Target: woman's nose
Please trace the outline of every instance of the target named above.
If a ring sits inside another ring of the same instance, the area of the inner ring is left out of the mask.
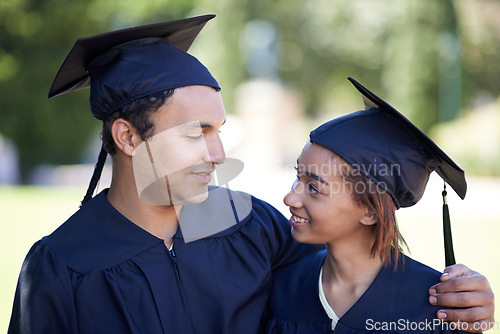
[[[303,187],[300,182],[297,180],[293,183],[292,188],[288,194],[286,194],[283,200],[285,205],[289,206],[290,207],[298,208],[302,206],[302,201],[301,203],[300,195],[302,192],[301,190]]]

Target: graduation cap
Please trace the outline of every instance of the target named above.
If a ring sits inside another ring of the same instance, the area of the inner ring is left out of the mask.
[[[98,120],[104,120],[111,114],[130,102],[165,90],[194,85],[204,85],[220,90],[218,83],[203,64],[186,52],[206,23],[216,15],[204,15],[196,17],[124,29],[78,39],[59,70],[49,92],[49,98],[90,87],[90,104],[92,113]],[[82,204],[91,198],[101,174],[107,154],[102,147],[87,193]]]
[[[49,98],[90,87],[90,102],[93,115],[102,121],[112,113],[131,101],[163,90],[192,85],[205,85],[220,89],[219,85],[206,68],[194,57],[186,52],[206,23],[216,15],[206,15],[196,17],[124,29],[78,39],[59,70],[49,92]]]
[[[349,81],[356,87],[363,96],[368,109],[355,112],[329,121],[310,132],[310,141],[321,145],[331,150],[341,157],[389,194],[392,198],[397,208],[404,207],[409,207],[417,203],[423,195],[430,173],[436,171],[445,182],[443,213],[444,217],[445,255],[447,266],[455,263],[452,243],[448,209],[446,201],[446,182],[452,187],[462,200],[465,196],[467,187],[464,171],[445,154],[434,142],[403,115],[352,77],[348,77]]]

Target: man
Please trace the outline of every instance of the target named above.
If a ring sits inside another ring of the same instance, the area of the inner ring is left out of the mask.
[[[225,113],[217,82],[200,62],[185,52],[206,22],[214,16],[207,15],[188,19],[123,30],[79,40],[60,69],[49,95],[55,96],[90,86],[91,113],[103,122],[103,148],[81,209],[53,233],[36,243],[29,252],[21,271],[8,333],[257,333],[268,296],[273,269],[318,249],[308,245],[300,245],[292,240],[287,220],[272,206],[248,195],[209,186],[215,166],[224,162],[225,155],[218,133],[225,120]],[[451,267],[447,282],[436,287],[432,297],[448,306],[473,307],[457,315],[458,310],[448,311],[448,320],[464,319],[474,321],[492,318],[493,309],[490,289],[486,280],[462,267]],[[110,188],[91,199],[106,157],[106,151],[113,157],[113,175]],[[447,291],[469,291],[454,294]]]

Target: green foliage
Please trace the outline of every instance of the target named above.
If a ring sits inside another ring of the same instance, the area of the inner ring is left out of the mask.
[[[70,99],[47,100],[47,94],[52,80],[68,49],[74,42],[73,33],[78,35],[97,32],[102,25],[95,21],[80,19],[81,13],[85,12],[88,2],[54,1],[27,1],[21,2],[11,2],[9,7],[5,5],[0,13],[0,54],[2,58],[0,64],[16,64],[0,79],[0,132],[14,140],[20,152],[21,165],[24,172],[39,163],[69,163],[79,158],[79,152],[89,137],[89,128],[96,125],[89,117],[85,100],[81,94]],[[68,10],[62,10],[66,5]]]
[[[156,21],[175,19],[189,15],[189,11],[193,4],[188,1],[179,2],[175,9],[170,6],[166,9],[163,1],[71,1],[67,0],[49,1],[26,0],[2,2],[0,16],[0,133],[14,140],[19,150],[22,172],[26,179],[32,167],[41,164],[68,164],[80,161],[83,148],[87,145],[100,125],[90,114],[88,104],[88,90],[48,100],[47,96],[51,83],[64,59],[77,38],[135,25]]]
[[[0,4],[0,133],[14,140],[20,151],[23,174],[27,178],[31,169],[38,164],[75,163],[81,161],[81,153],[101,124],[90,116],[88,108],[88,90],[48,100],[46,96],[56,72],[77,38],[115,29],[215,12],[219,16],[207,25],[191,50],[212,72],[222,86],[222,92],[228,113],[233,111],[234,91],[240,83],[252,76],[247,70],[249,51],[242,41],[242,34],[248,23],[259,20],[273,24],[277,36],[273,50],[278,61],[273,77],[297,89],[302,94],[307,114],[311,116],[341,112],[345,102],[360,106],[358,95],[353,90],[345,89],[348,75],[356,77],[389,101],[426,131],[437,122],[454,118],[469,107],[479,94],[496,96],[500,91],[500,25],[497,18],[500,13],[500,3],[491,1],[371,0],[310,0],[305,2],[297,0],[182,0],[141,0],[2,0]]]

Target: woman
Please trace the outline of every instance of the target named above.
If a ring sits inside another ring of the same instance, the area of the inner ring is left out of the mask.
[[[328,122],[311,132],[310,137],[297,161],[297,179],[284,201],[291,211],[292,235],[297,241],[314,244],[327,243],[327,250],[307,257],[278,271],[273,279],[274,283],[269,303],[269,316],[265,325],[267,333],[341,333],[397,333],[404,332],[433,333],[448,332],[454,328],[450,323],[443,323],[435,318],[438,308],[430,305],[426,297],[428,287],[439,281],[440,273],[403,255],[400,248],[404,241],[396,225],[395,209],[414,205],[422,196],[430,173],[435,170],[463,199],[467,190],[463,171],[424,134],[402,115],[355,80],[349,78],[359,91],[374,104],[372,108],[347,115]]]

